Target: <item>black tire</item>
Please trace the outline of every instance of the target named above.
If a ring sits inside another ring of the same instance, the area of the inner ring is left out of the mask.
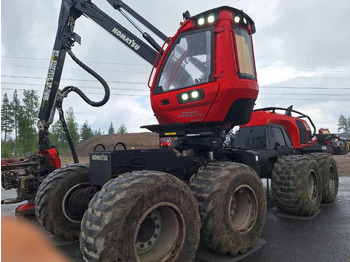
[[[206,167],[199,171],[192,179],[191,184],[191,188],[195,195],[200,206],[200,213],[202,222],[201,237],[201,245],[220,253],[235,255],[239,253],[246,253],[249,249],[255,245],[256,241],[261,234],[265,222],[266,212],[266,197],[262,182],[254,170],[243,164],[227,162],[217,162]]]
[[[334,154],[337,155],[343,155],[347,153],[346,148],[346,146],[335,146],[334,149]]]
[[[327,152],[332,155],[333,153],[334,155],[334,151],[332,146],[327,146]]]
[[[38,189],[35,200],[35,212],[39,222],[46,230],[56,236],[69,240],[79,239],[81,219],[83,215],[82,211],[75,210],[69,207],[68,204],[70,197],[73,193],[90,186],[88,167],[80,164],[75,164],[63,168],[57,169],[46,177]]]
[[[334,159],[331,155],[327,154],[320,153],[310,154],[314,158],[318,165],[322,178],[322,203],[333,203],[336,199],[338,192],[339,179],[338,174],[336,163]]]
[[[123,174],[105,184],[100,192],[95,195],[91,201],[88,209],[84,215],[81,227],[80,246],[83,256],[86,261],[169,261],[193,261],[199,244],[200,232],[200,220],[197,203],[191,191],[187,185],[172,175],[156,171],[136,171]]]
[[[333,155],[334,153],[333,147],[331,146],[327,146],[327,150],[328,154],[329,154]]]
[[[304,155],[292,155],[288,156],[283,156],[278,159],[275,164],[272,173],[271,185],[272,189],[272,194],[274,198],[276,206],[283,211],[292,214],[304,216],[310,216],[315,214],[318,210],[321,202],[322,194],[322,178],[317,163],[310,156]]]

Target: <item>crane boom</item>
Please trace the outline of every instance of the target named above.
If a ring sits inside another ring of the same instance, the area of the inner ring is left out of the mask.
[[[72,56],[73,60],[75,60],[74,56],[71,52],[72,45],[76,42],[80,44],[80,36],[74,32],[75,21],[82,15],[84,15],[91,19],[120,41],[127,47],[152,65],[154,64],[159,52],[161,49],[155,40],[147,33],[142,31],[142,34],[148,43],[142,40],[105,13],[89,0],[62,0],[58,24],[58,28],[51,57],[43,95],[38,116],[39,142],[39,149],[43,150],[51,148],[48,136],[48,128],[52,124],[57,105],[60,104],[62,99],[67,96],[68,92],[73,91],[77,92],[87,103],[93,106],[101,106],[107,102],[109,97],[109,89],[107,83],[100,77],[80,62],[82,67],[97,78],[105,88],[105,97],[99,102],[94,102],[88,99],[80,89],[76,88],[67,88],[64,93],[59,90],[60,81],[67,52]],[[122,9],[129,13],[142,24],[163,40],[167,39],[166,36],[131,8],[120,0],[107,0],[115,9],[120,11],[134,26],[138,28]]]

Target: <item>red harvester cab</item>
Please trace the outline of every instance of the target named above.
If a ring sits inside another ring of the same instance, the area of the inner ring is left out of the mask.
[[[258,86],[255,67],[252,39],[251,35],[255,32],[255,25],[251,18],[241,11],[233,8],[224,6],[219,8],[210,10],[193,17],[188,17],[181,25],[174,37],[170,41],[160,61],[151,86],[151,102],[154,113],[160,124],[210,122],[232,124],[244,124],[249,121],[254,104],[258,94]]]

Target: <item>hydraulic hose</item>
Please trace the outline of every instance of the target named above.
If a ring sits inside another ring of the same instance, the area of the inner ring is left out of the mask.
[[[67,94],[72,91],[77,93],[86,103],[94,107],[98,107],[102,106],[109,100],[110,94],[110,89],[106,81],[98,74],[86,65],[76,57],[70,49],[66,50],[70,56],[77,64],[94,77],[101,83],[104,88],[105,94],[102,100],[97,102],[90,100],[78,87],[70,86],[63,88],[62,92],[63,94],[67,93]]]
[[[64,113],[62,107],[63,98],[67,96],[70,92],[74,92],[78,94],[86,103],[94,107],[99,107],[104,105],[109,100],[110,96],[110,89],[106,81],[98,74],[86,65],[76,57],[69,47],[67,51],[70,56],[77,64],[94,77],[101,83],[104,88],[105,94],[102,100],[97,102],[90,99],[77,87],[71,86],[67,86],[63,88],[62,93],[62,97],[58,100],[57,106],[59,113],[61,123],[68,141],[68,142],[74,162],[75,163],[79,163],[79,161],[71,135],[68,128],[64,117]]]
[[[61,122],[63,130],[64,130],[71,152],[74,162],[75,163],[79,163],[79,161],[74,144],[65,119],[64,114],[62,107],[62,100],[58,102],[57,106],[59,114],[59,118]]]

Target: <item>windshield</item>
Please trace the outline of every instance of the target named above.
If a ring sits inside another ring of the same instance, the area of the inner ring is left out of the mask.
[[[212,70],[213,36],[211,28],[203,31],[197,31],[180,35],[178,39],[169,53],[165,65],[162,67],[159,79],[157,85],[157,93],[166,92],[209,82],[212,81],[210,77]]]

